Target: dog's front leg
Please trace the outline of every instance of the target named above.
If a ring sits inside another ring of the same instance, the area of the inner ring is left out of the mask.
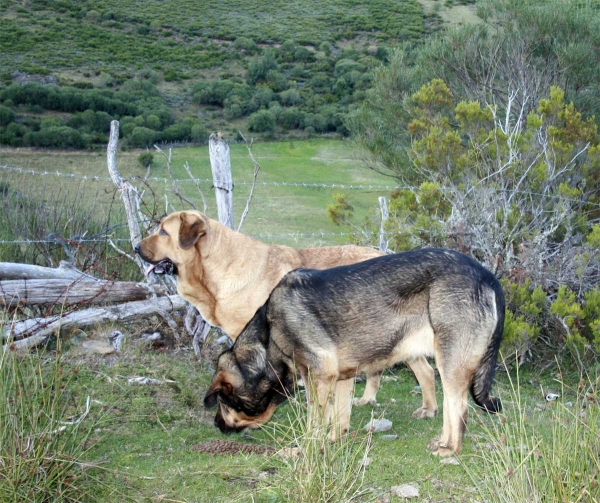
[[[299,370],[305,385],[307,396],[307,431],[320,424],[327,425],[330,421],[331,408],[330,403],[335,384],[335,378],[331,377],[322,377],[308,371]]]
[[[346,379],[344,380],[338,380],[335,385],[335,391],[333,412],[333,416],[330,421],[331,427],[329,435],[330,440],[334,441],[342,437],[348,433],[350,428],[350,420],[352,404],[352,395],[354,384],[354,379]]]
[[[376,372],[368,375],[367,374],[367,378],[364,392],[362,398],[354,398],[354,405],[359,406],[367,405],[374,406],[376,405],[376,396],[379,389],[381,380],[382,372]]]

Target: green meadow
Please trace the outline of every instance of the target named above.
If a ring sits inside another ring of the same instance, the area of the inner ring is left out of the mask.
[[[370,208],[378,208],[378,196],[389,194],[390,190],[370,187],[394,187],[394,180],[366,169],[349,143],[340,141],[314,140],[308,141],[260,143],[253,144],[252,153],[260,168],[249,214],[242,231],[273,243],[297,246],[314,246],[348,242],[349,237],[328,235],[347,231],[335,226],[327,217],[326,208],[335,193],[346,193],[353,204],[357,215],[366,215]],[[0,150],[0,165],[9,165],[38,172],[49,172],[46,176],[24,174],[0,169],[0,180],[24,196],[46,200],[50,203],[58,197],[94,204],[103,209],[96,214],[98,218],[111,218],[114,225],[122,217],[119,198],[109,180],[105,152],[41,151],[20,149],[16,150]],[[145,191],[144,198],[148,211],[158,218],[165,213],[167,196],[170,211],[191,207],[182,204],[171,191],[171,182],[165,158],[156,152],[147,183],[141,180],[147,173],[136,161],[141,151],[121,151],[118,155],[118,165],[123,176],[131,179],[132,184]],[[184,196],[192,200],[202,210],[202,199],[194,183],[190,182],[183,165],[187,162],[194,177],[198,179],[207,203],[207,216],[217,219],[211,174],[208,147],[172,149],[172,173]],[[231,162],[234,185],[234,214],[237,227],[247,201],[253,181],[254,166],[245,144],[231,144]],[[57,176],[55,172],[101,178],[97,181]],[[327,232],[327,236],[284,236],[291,234],[315,234]],[[354,189],[332,186],[337,185],[365,187]],[[327,187],[313,186],[320,183]]]

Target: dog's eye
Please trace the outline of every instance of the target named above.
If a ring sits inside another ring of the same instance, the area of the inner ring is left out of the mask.
[[[168,234],[164,229],[160,229],[159,234],[159,235],[168,236]]]

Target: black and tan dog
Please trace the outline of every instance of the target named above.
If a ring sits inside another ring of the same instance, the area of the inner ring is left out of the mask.
[[[271,292],[286,273],[298,268],[323,269],[352,264],[382,255],[376,250],[352,245],[297,249],[289,247],[266,244],[234,231],[196,211],[183,211],[169,214],[163,219],[155,233],[142,240],[136,248],[136,252],[146,261],[152,265],[148,271],[177,273],[177,288],[180,295],[195,306],[209,323],[222,328],[234,342],[254,314],[267,300]],[[413,371],[422,389],[423,405],[412,414],[416,418],[430,418],[436,416],[437,408],[434,386],[434,372],[425,358],[418,357],[405,362]],[[375,404],[381,374],[376,372],[368,375],[364,395],[355,401],[356,405]]]
[[[434,454],[445,456],[460,452],[467,419],[467,393],[469,388],[477,405],[491,412],[500,410],[500,401],[490,395],[504,323],[504,297],[499,283],[492,273],[467,256],[448,250],[427,249],[372,259],[358,264],[319,271],[298,269],[287,274],[241,333],[233,347],[220,355],[217,371],[204,399],[205,407],[219,406],[215,421],[224,433],[259,426],[269,420],[277,406],[292,392],[295,372],[299,371],[305,381],[315,383],[309,395],[309,415],[317,403],[326,418],[335,418],[338,432],[348,432],[354,376],[359,372],[374,373],[408,359],[431,356],[435,358],[443,386],[443,431],[441,437],[430,444]]]

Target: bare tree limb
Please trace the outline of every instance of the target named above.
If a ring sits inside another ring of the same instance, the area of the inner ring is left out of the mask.
[[[18,348],[24,348],[33,347],[40,344],[49,336],[57,332],[75,327],[80,327],[94,325],[105,322],[120,322],[124,323],[138,320],[156,314],[180,310],[185,308],[186,303],[178,294],[154,299],[131,302],[114,306],[98,307],[77,311],[64,316],[55,316],[47,318],[30,319],[6,325],[3,334],[8,341],[2,348],[6,350],[11,346]]]
[[[188,163],[187,160],[184,164],[184,168],[188,174],[198,190],[203,203],[203,213],[207,214],[206,213],[207,209],[207,203],[203,192],[200,186],[198,179],[196,179],[192,174]]]
[[[254,170],[253,181],[248,199],[247,200],[246,205],[241,217],[237,230],[238,232],[241,231],[244,221],[249,211],[250,206],[253,196],[256,184],[257,177],[260,169],[260,166],[255,159],[252,152],[253,139],[251,139],[249,143],[241,132],[242,131],[238,131],[238,132],[246,144],[249,154],[254,165]]]

